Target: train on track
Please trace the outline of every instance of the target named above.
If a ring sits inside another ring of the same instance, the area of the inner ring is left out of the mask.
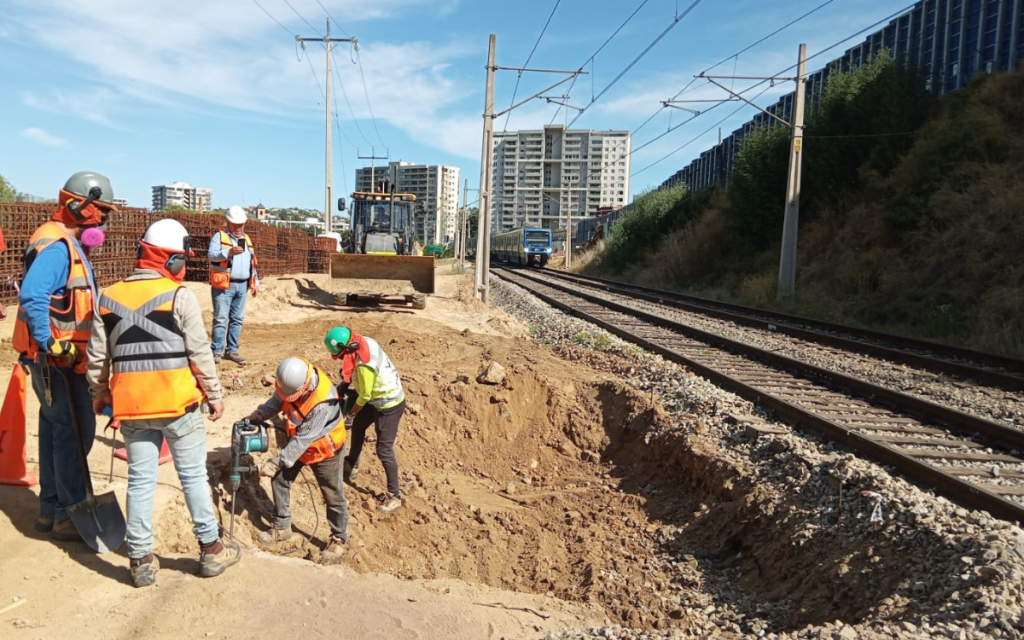
[[[530,266],[545,267],[553,253],[552,240],[552,233],[551,229],[525,227],[494,235],[491,241],[491,254],[494,261]]]

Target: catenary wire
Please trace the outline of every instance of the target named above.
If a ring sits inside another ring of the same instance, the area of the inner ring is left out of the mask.
[[[279,21],[271,14],[256,0],[252,0],[254,4],[258,7],[274,22],[284,30],[295,38],[296,34],[289,29],[283,24]]]
[[[347,36],[351,37],[338,20],[336,20],[333,16],[327,9],[320,0],[316,0],[318,5],[320,6],[325,13],[340,30]]]
[[[560,4],[561,0],[556,0],[547,19],[523,66],[527,68],[531,60],[546,32]],[[519,70],[511,99],[509,110],[507,114],[502,133],[507,132],[507,128],[511,115],[511,107],[515,104],[515,100],[521,80],[523,72]]]
[[[283,0],[284,3],[311,29],[316,33],[322,37],[323,37],[323,33],[322,33],[308,21],[305,17],[300,14],[288,0]]]
[[[701,0],[694,0],[681,14],[677,15],[669,25],[636,57],[607,85],[599,92],[595,98],[574,117],[572,121],[568,123],[567,127],[571,127],[586,111],[608,91],[627,73],[677,25],[694,9],[700,4]]]
[[[580,69],[593,62],[596,57],[637,14],[650,0],[643,0],[626,19],[598,48],[589,58],[580,65]],[[577,81],[578,75],[572,79],[566,93],[567,95],[571,94],[572,89]],[[563,106],[559,105],[550,123],[548,124],[553,124]]]

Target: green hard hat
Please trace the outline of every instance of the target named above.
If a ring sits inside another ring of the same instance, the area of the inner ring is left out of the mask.
[[[342,352],[343,348],[348,344],[351,337],[351,332],[349,328],[341,326],[337,326],[329,330],[325,337],[324,342],[326,346],[332,355],[337,355]]]

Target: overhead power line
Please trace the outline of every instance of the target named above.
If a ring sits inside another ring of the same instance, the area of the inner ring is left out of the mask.
[[[577,68],[582,69],[587,65],[594,62],[596,57],[637,14],[650,0],[642,0],[636,8],[602,44],[598,48],[592,55]],[[570,94],[578,77],[574,77],[567,90],[567,94]],[[561,104],[556,111],[554,116],[549,124],[553,123],[556,118],[563,107]]]
[[[325,13],[331,20],[333,24],[339,28],[347,37],[351,35],[342,27],[340,22],[335,19],[334,17],[327,9],[320,0],[316,0],[318,4]]]
[[[271,14],[256,0],[252,0],[254,4],[262,10],[268,17],[285,31],[294,37],[296,34],[285,26],[279,21]]]
[[[332,59],[334,62],[336,77],[341,88],[344,100],[352,117],[352,121],[360,135],[367,144],[372,144],[368,138],[367,138],[359,124],[351,104],[340,73],[336,71],[338,66],[332,50]]]
[[[383,140],[377,126],[376,119],[372,108],[363,70],[361,63],[361,57],[357,48],[356,53],[356,58],[367,104],[373,126],[378,139],[385,148],[387,148],[386,144]]]
[[[567,128],[571,127],[584,113],[622,78],[627,73],[677,25],[698,5],[700,4],[701,0],[695,0],[680,14],[676,15],[671,23],[638,55],[607,85],[596,95],[584,109],[580,111],[572,121],[568,123]]]
[[[322,37],[323,36],[322,32],[317,29],[301,14],[296,10],[288,0],[282,0],[304,23],[311,29],[316,33]]]
[[[555,13],[560,5],[561,0],[556,0],[542,29],[528,56],[526,62],[521,66],[528,67],[531,60],[545,34],[547,29],[551,22]],[[507,132],[507,128],[511,115],[511,107],[515,104],[515,100],[520,82],[522,77],[522,70],[518,73],[510,104],[510,109],[507,113],[505,123],[503,127],[503,133]]]

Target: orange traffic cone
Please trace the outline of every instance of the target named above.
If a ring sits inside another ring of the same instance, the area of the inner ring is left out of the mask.
[[[20,364],[15,364],[0,414],[0,484],[31,487],[37,483],[36,477],[27,471],[26,462],[26,392],[27,384],[25,371]]]
[[[164,438],[160,452],[159,465],[162,465],[168,462],[171,462],[173,458],[170,453],[166,439]],[[125,446],[114,450],[114,456],[121,460],[127,460],[127,450]],[[114,421],[111,426],[116,429],[120,426],[118,421]]]

